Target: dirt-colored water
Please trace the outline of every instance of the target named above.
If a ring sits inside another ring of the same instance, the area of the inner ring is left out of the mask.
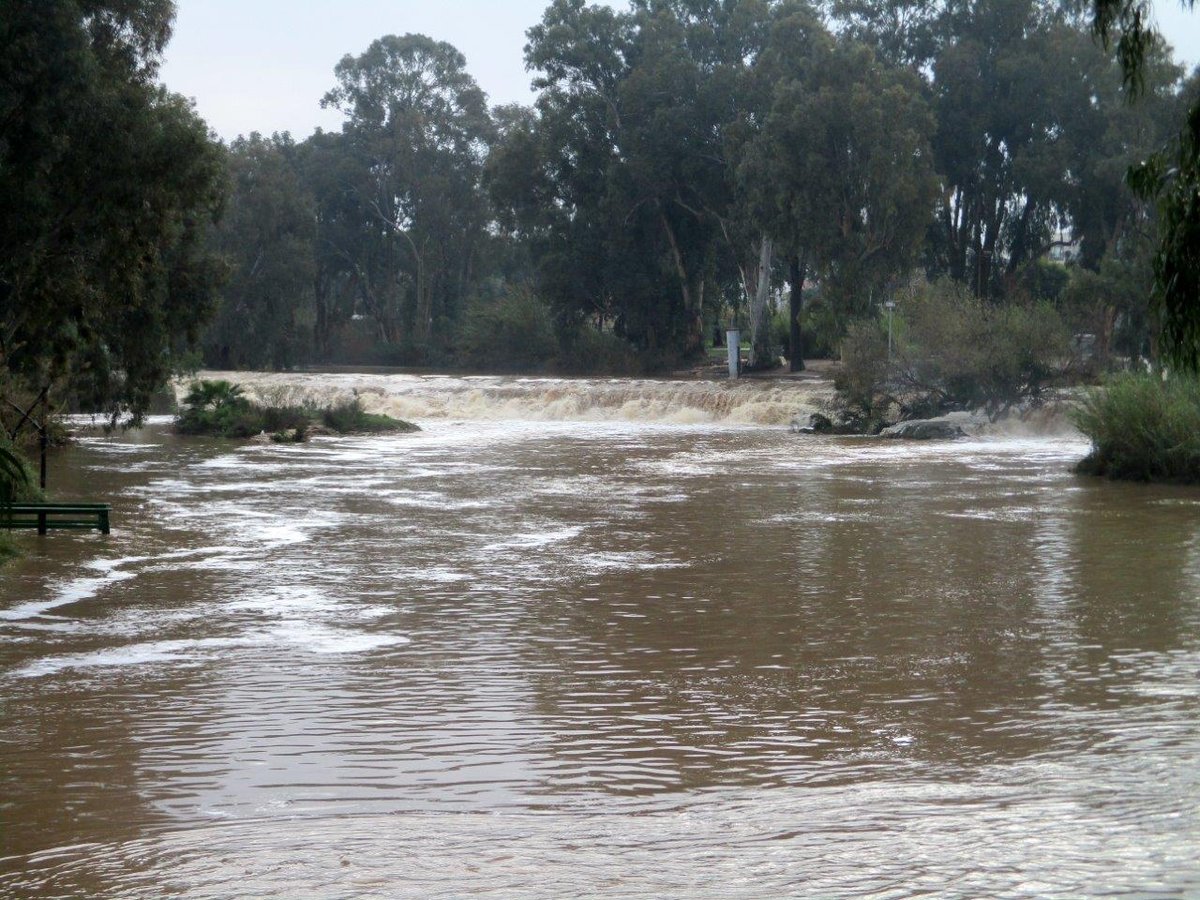
[[[379,377],[353,385],[426,426],[420,435],[319,440],[286,448],[175,440],[164,428],[85,441],[56,457],[50,476],[59,496],[112,500],[115,533],[30,538],[28,558],[0,575],[0,894],[12,896],[867,896],[1198,895],[1200,881],[1200,491],[1095,483],[1069,474],[1086,447],[1072,436],[912,444],[802,436],[754,423],[803,413],[813,402],[810,386],[729,387],[723,408],[664,383],[399,381]],[[345,390],[341,375],[304,389]]]

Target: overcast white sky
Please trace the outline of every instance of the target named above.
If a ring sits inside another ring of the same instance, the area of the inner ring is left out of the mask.
[[[530,102],[529,75],[524,68],[525,30],[539,21],[548,0],[177,0],[178,13],[174,37],[167,49],[161,80],[172,90],[195,99],[198,111],[225,140],[251,132],[289,131],[301,140],[319,126],[332,131],[340,128],[340,114],[319,108],[320,97],[333,86],[333,67],[346,54],[361,54],[374,39],[386,34],[423,33],[456,46],[467,57],[469,70],[493,103]],[[1200,62],[1200,13],[1183,12],[1176,0],[1157,0],[1155,7],[1160,25],[1182,61],[1191,66]],[[613,6],[625,6],[624,0],[603,0]]]

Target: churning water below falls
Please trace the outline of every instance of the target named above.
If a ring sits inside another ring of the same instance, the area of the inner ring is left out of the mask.
[[[360,392],[370,408],[415,417],[425,430],[415,435],[315,439],[295,447],[175,439],[162,421],[142,431],[85,439],[53,460],[54,495],[113,502],[113,536],[52,533],[0,577],[0,893],[6,896],[357,897],[1200,896],[1200,490],[1108,484],[1069,473],[1087,447],[1077,436],[1005,436],[919,444],[790,435],[786,421],[814,406],[820,385],[414,378],[410,376],[243,377],[258,391]]]

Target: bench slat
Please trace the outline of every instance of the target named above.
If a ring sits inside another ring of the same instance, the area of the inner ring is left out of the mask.
[[[44,535],[50,530],[87,530],[96,529],[107,535],[110,531],[111,506],[107,504],[85,503],[19,503],[0,508],[0,528],[13,529],[37,529],[39,533]]]

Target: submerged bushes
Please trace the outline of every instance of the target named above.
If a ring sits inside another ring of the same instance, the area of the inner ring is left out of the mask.
[[[384,415],[366,413],[358,397],[321,407],[308,399],[280,395],[263,402],[254,402],[246,397],[240,386],[224,381],[200,381],[193,384],[184,399],[184,407],[175,420],[175,429],[179,434],[239,438],[246,438],[262,434],[272,434],[277,442],[302,442],[316,429],[340,434],[361,433],[410,432],[419,430],[416,425]]]
[[[356,397],[350,400],[331,405],[322,410],[320,418],[325,427],[337,434],[362,433],[412,432],[420,430],[416,425],[384,415],[368,413],[363,408],[360,399]]]
[[[1104,475],[1114,479],[1190,483],[1200,483],[1200,380],[1195,376],[1174,376],[1166,380],[1149,374],[1126,374],[1113,379],[1103,388],[1090,391],[1074,415],[1077,427],[1092,440],[1092,452],[1077,468],[1081,474]]]

